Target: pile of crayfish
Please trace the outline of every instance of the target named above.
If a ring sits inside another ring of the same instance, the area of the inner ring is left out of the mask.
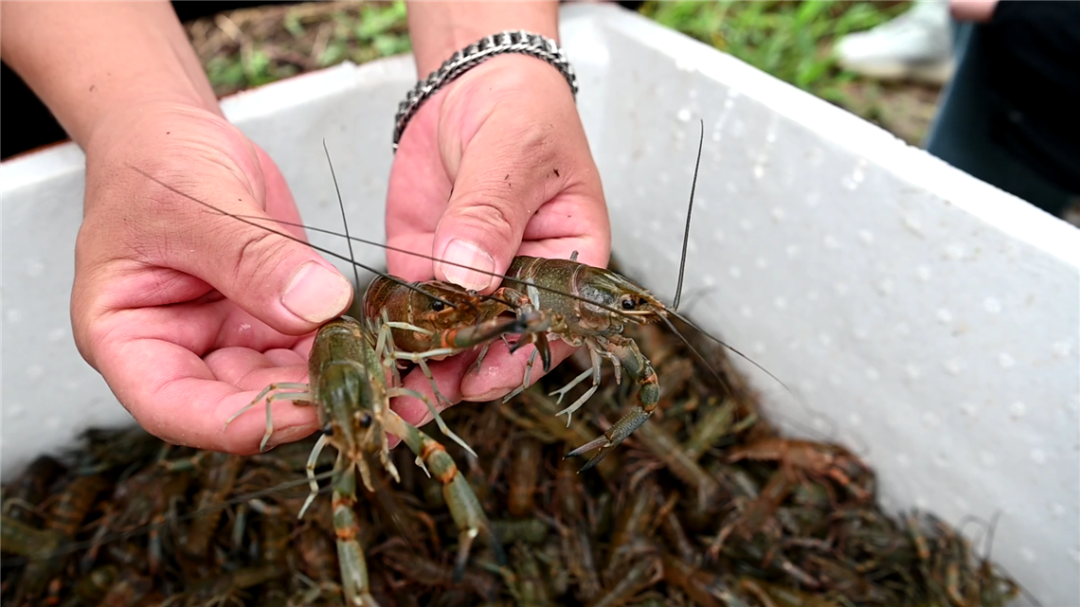
[[[136,429],[88,432],[80,449],[63,458],[41,457],[3,491],[3,605],[134,606],[467,605],[615,605],[968,607],[1006,604],[1021,589],[949,526],[927,514],[892,518],[877,505],[874,473],[859,457],[838,445],[784,438],[766,421],[755,395],[717,344],[677,312],[679,295],[670,309],[643,288],[612,270],[579,264],[574,253],[568,260],[516,256],[496,293],[483,296],[446,282],[407,283],[378,271],[350,313],[320,327],[309,354],[309,382],[272,384],[224,424],[262,405],[267,425],[258,456],[243,457],[170,446]],[[532,345],[521,387],[497,402],[459,405],[439,414],[440,392],[427,363],[479,348],[476,370],[490,347],[502,341],[513,351]],[[315,437],[265,451],[273,430],[272,402],[315,407],[321,428]],[[439,433],[414,427],[390,407],[395,397],[414,397],[426,403]],[[402,371],[417,366],[431,384],[431,396],[404,387]],[[553,368],[549,339],[583,347],[568,362]],[[254,226],[252,216],[232,215],[135,169],[173,194]],[[538,384],[527,388],[537,358],[546,374]],[[388,436],[400,438],[401,446],[391,450]]]
[[[643,388],[638,382],[614,382],[610,366],[593,398],[567,423],[550,393],[592,366],[585,349],[510,402],[465,403],[443,412],[444,421],[476,455],[454,440],[444,446],[478,501],[492,534],[479,533],[463,571],[455,572],[462,538],[447,510],[447,494],[436,472],[429,478],[404,444],[389,452],[398,480],[382,465],[370,466],[371,489],[357,482],[356,502],[348,504],[364,563],[366,601],[382,606],[441,605],[838,606],[865,605],[962,607],[1006,604],[1020,589],[956,531],[927,513],[890,518],[876,502],[874,473],[858,457],[836,445],[781,438],[761,412],[754,393],[733,370],[722,351],[703,342],[694,344],[727,383],[722,387],[664,326],[628,326],[625,332],[646,350],[659,378],[660,397],[654,414],[589,472],[567,454],[612,425]],[[344,593],[335,534],[342,504],[322,496],[310,502],[305,467],[317,436],[246,458],[171,446],[135,429],[88,431],[78,450],[61,457],[42,457],[3,487],[3,605],[193,605],[342,605]],[[335,469],[335,455],[328,450],[318,455],[313,472],[318,479]]]

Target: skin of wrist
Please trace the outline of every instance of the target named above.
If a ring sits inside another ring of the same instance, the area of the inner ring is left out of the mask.
[[[545,99],[550,103],[565,95],[566,106],[575,109],[573,94],[566,80],[556,68],[539,59],[525,55],[512,53],[493,57],[474,67],[454,81],[446,85],[428,100],[406,128],[407,133],[414,123],[423,121],[421,114],[435,113],[439,132],[433,134],[445,158],[460,158],[460,154],[493,111],[500,107],[517,105],[530,98],[527,90],[542,87],[546,89]],[[446,132],[443,125],[456,125],[455,129]],[[457,153],[447,155],[447,151],[457,147]],[[492,82],[499,82],[497,87],[492,86]],[[445,138],[449,134],[452,139]]]
[[[42,100],[75,142],[86,150],[96,128],[111,114],[138,110],[141,106],[158,102],[191,103],[218,112],[212,88],[169,2],[160,1],[125,3],[3,3],[4,61],[21,76]]]
[[[179,87],[171,87],[167,89],[144,91],[137,97],[119,97],[106,104],[83,128],[81,140],[75,139],[87,154],[96,153],[110,146],[117,141],[132,138],[132,129],[153,128],[155,117],[172,116],[182,113],[197,115],[208,114],[225,119],[216,101],[212,105],[197,95],[184,91]]]
[[[125,156],[137,156],[143,151],[129,146],[144,145],[148,139],[173,135],[169,125],[177,120],[188,119],[226,122],[219,108],[209,109],[201,100],[172,95],[143,97],[138,101],[129,101],[111,108],[97,117],[82,145],[88,157],[99,157],[110,155],[118,149],[128,146]],[[183,137],[183,133],[177,132],[177,138]]]
[[[418,79],[424,79],[456,52],[486,36],[506,30],[525,30],[537,33],[558,41],[558,2],[554,1],[500,3],[478,2],[409,2],[409,24],[417,66]]]

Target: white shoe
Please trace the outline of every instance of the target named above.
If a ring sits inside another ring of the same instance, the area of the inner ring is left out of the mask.
[[[1065,220],[1080,229],[1080,197],[1074,197],[1069,205],[1067,205],[1062,215]]]
[[[947,83],[954,69],[948,0],[921,0],[902,15],[867,31],[848,35],[839,40],[834,50],[840,65],[847,70],[872,78],[884,80],[910,79],[939,84]]]

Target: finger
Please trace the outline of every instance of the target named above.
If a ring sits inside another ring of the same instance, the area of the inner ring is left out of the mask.
[[[435,257],[458,265],[435,263],[435,276],[471,289],[485,293],[499,283],[487,273],[504,273],[518,249],[528,222],[541,206],[557,194],[564,185],[563,178],[552,171],[561,157],[559,133],[550,123],[522,119],[517,115],[504,113],[489,118],[470,141],[461,158],[453,193],[435,231],[433,250]],[[480,270],[475,272],[461,266]]]
[[[307,361],[297,350],[283,348],[270,350],[264,353],[245,348],[230,347],[217,350],[203,358],[215,379],[243,388],[260,388],[252,382],[251,375],[265,369],[282,368],[306,369]],[[281,381],[289,381],[275,377]],[[260,386],[265,387],[268,382]]]
[[[599,198],[563,193],[542,207],[529,221],[519,255],[560,259],[568,259],[574,251],[578,252],[578,261],[584,264],[606,268],[610,258],[611,240],[609,219],[603,197]]]
[[[140,425],[152,434],[170,443],[243,455],[256,454],[266,430],[265,400],[247,410],[224,429],[225,421],[252,402],[257,394],[272,381],[306,382],[306,365],[282,368],[260,361],[258,353],[244,349],[231,355],[218,355],[215,367],[234,367],[228,374],[241,377],[241,388],[219,380],[208,364],[183,347],[157,339],[137,338],[109,345],[99,359],[103,375],[110,378],[110,385]],[[312,407],[297,406],[291,401],[282,400],[271,403],[271,413],[275,431],[268,446],[299,439],[318,429],[316,413]]]
[[[477,355],[476,351],[465,352],[442,361],[433,361],[428,363],[429,369],[442,395],[452,403],[457,403],[461,401],[460,385],[462,376],[467,373]],[[410,396],[403,396],[393,399],[391,408],[406,421],[418,427],[422,427],[432,421],[433,417],[427,404],[420,399]],[[445,401],[436,398],[430,381],[419,367],[415,367],[402,380],[403,387],[424,395],[439,413],[452,406]],[[390,435],[389,445],[392,449],[401,441],[398,437]]]
[[[277,356],[276,352],[292,352],[295,357],[287,364],[304,364],[314,338],[289,336],[274,331],[227,300],[222,299],[214,302],[166,305],[107,313],[100,316],[93,330],[87,333],[94,338],[83,344],[97,354],[89,361],[98,371],[104,373],[97,358],[107,353],[118,344],[139,339],[156,340],[174,344],[209,361],[218,351],[240,348]],[[275,360],[276,366],[287,366],[283,359]],[[218,376],[219,380],[228,381],[232,379]]]
[[[409,281],[427,280],[433,277],[432,251],[432,239],[439,215],[443,212],[453,188],[434,139],[438,114],[436,106],[426,103],[413,119],[394,158],[387,191],[386,222],[386,244],[395,248],[418,253],[423,257],[387,250],[386,255],[388,272]]]
[[[244,311],[228,300],[224,300],[219,304],[226,309],[223,321],[216,327],[207,327],[208,334],[216,329],[216,336],[212,345],[208,351],[232,347],[242,347],[269,354],[271,350],[279,348],[289,348],[301,352],[306,360],[313,337],[299,338],[295,336],[285,335],[274,330],[250,314]],[[149,325],[142,329],[147,336],[158,336],[152,334],[169,332],[178,337],[177,331],[169,331],[166,327]],[[184,324],[189,328],[192,323],[191,317],[186,317]],[[205,355],[207,350],[194,350],[198,355]],[[307,344],[307,349],[296,346]],[[163,314],[163,317],[180,316]],[[150,313],[153,309],[139,311]]]
[[[501,342],[490,348],[479,373],[471,373],[461,378],[460,391],[462,400],[473,402],[485,402],[502,398],[522,385],[527,365],[535,349],[532,345],[526,346],[511,354],[505,344]],[[552,369],[571,355],[576,348],[561,341],[551,341]],[[529,381],[527,387],[534,384],[545,375],[538,355],[529,371]]]
[[[168,247],[164,252],[169,266],[204,280],[241,308],[280,332],[295,335],[309,332],[347,309],[353,296],[353,286],[336,268],[308,246],[273,233],[287,231],[269,220],[270,215],[258,211],[261,192],[251,192],[240,180],[226,180],[220,182],[188,184],[177,189],[187,196],[159,188],[156,194],[193,210],[189,213],[177,214],[172,231],[175,235],[164,241]],[[268,197],[267,204],[269,211],[280,213],[282,208],[295,208],[283,177],[266,155],[258,150],[260,168]],[[267,220],[245,222],[231,217],[208,217],[206,208],[195,207],[192,198],[203,201],[216,201],[229,212],[263,217]]]
[[[453,404],[461,401],[461,378],[468,373],[478,354],[477,352],[469,351],[441,361],[427,362],[428,366],[441,394]],[[431,421],[432,417],[428,406],[420,399],[405,396],[394,399],[392,407],[403,419],[419,427]],[[430,381],[419,367],[414,367],[403,379],[402,384],[405,388],[424,394],[439,412],[450,406],[441,399],[436,400]]]
[[[433,233],[429,232],[394,233],[388,224],[387,231],[387,245],[399,251],[387,250],[387,272],[392,275],[408,281],[419,281],[428,280],[433,277],[432,268],[433,264],[431,256]],[[408,251],[418,253],[420,255],[411,255],[400,251]]]

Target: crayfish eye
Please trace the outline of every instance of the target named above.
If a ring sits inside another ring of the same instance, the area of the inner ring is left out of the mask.
[[[432,305],[432,309],[437,312],[442,311],[445,307],[443,302],[439,300],[433,300]]]
[[[333,424],[327,423],[321,430],[324,435],[329,436],[333,436],[334,432]]]
[[[626,298],[628,299],[623,299],[621,303],[621,307],[625,310],[634,310],[637,304],[632,298]]]
[[[365,429],[370,427],[373,422],[373,417],[370,413],[364,412],[359,418],[360,427]]]

